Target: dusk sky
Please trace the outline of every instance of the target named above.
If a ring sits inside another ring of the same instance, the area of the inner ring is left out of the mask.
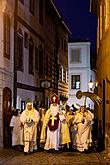
[[[91,0],[54,0],[56,4],[57,8],[62,16],[63,16],[65,21],[67,24],[69,28],[72,33],[71,39],[72,38],[74,40],[89,40],[91,43],[92,52],[94,52],[96,47],[95,42],[96,44],[96,16],[95,14],[90,12],[90,6],[89,1]]]

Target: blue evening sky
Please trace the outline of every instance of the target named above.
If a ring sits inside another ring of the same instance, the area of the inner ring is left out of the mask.
[[[63,17],[69,28],[72,33],[71,38],[74,40],[89,40],[91,43],[92,52],[94,52],[96,47],[96,16],[95,14],[90,12],[90,0],[54,0],[54,1],[56,4],[57,8]]]

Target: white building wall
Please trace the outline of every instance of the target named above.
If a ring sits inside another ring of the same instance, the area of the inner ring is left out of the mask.
[[[23,48],[23,72],[21,71],[17,71],[17,82],[23,84],[31,86],[40,88],[40,80],[38,76],[39,75],[34,72],[34,76],[30,74],[29,73],[29,49],[24,47]],[[18,109],[18,107],[21,108],[21,104],[20,100],[24,100],[26,101],[29,97],[31,101],[34,101],[35,99],[35,95],[37,95],[37,99],[42,100],[41,94],[39,91],[39,94],[36,94],[36,91],[33,91],[21,89],[18,88],[17,91],[17,98],[21,98],[18,100],[17,99],[18,102],[16,106]],[[24,34],[24,32],[27,32],[28,34],[28,38],[31,38],[32,37],[34,44],[34,49],[36,45],[39,49],[39,45],[42,44],[43,46],[43,43],[32,33],[24,26],[20,23],[18,21],[18,29],[20,28],[22,30],[22,34]],[[33,53],[35,54],[35,48]],[[35,59],[34,60],[35,62]]]
[[[44,44],[33,32],[33,30],[43,38],[44,38],[44,34],[43,25],[40,29],[41,24],[40,26],[39,21],[39,1],[35,1],[36,6],[34,15],[30,12],[29,5],[29,1],[25,1],[23,5],[19,0],[18,3],[18,15],[21,21],[22,22],[18,21],[17,23],[17,27],[18,31],[20,28],[22,31],[23,36],[25,31],[28,35],[28,39],[32,38],[34,45],[34,52],[33,52],[35,55],[35,46],[39,48],[39,44],[40,46],[41,44],[44,51]],[[31,87],[36,87],[40,89],[40,79],[38,74],[34,72],[34,75],[30,74],[29,73],[29,48],[25,48],[23,45],[23,72],[21,71],[17,71],[17,83],[21,83],[23,85],[28,85]],[[38,101],[43,100],[42,92],[38,92],[30,90],[27,89],[27,90],[21,88],[17,88],[17,103],[16,107],[19,108],[21,108],[21,100],[27,101],[25,100],[29,99],[32,101],[36,100],[35,99],[36,94],[37,96]],[[32,60],[35,61],[35,60],[36,59]],[[34,68],[35,70],[35,65]],[[45,4],[45,1],[44,2]]]
[[[76,98],[76,94],[78,90],[82,90],[80,91],[85,92],[89,91],[88,81],[89,83],[91,76],[91,74],[94,79],[95,79],[93,73],[90,68],[90,43],[88,42],[79,42],[75,43],[69,43],[68,46],[68,58],[69,74],[68,73],[69,81],[69,94],[68,92],[69,97],[68,102],[70,105],[78,103],[78,104],[83,105],[84,103],[85,97],[82,97],[80,100]],[[74,75],[80,75],[80,89],[76,90],[78,89],[71,89],[71,76]],[[72,63],[71,60],[71,53],[73,49],[78,49],[76,48],[80,49],[80,63]],[[86,106],[90,106],[88,107],[93,108],[94,103],[88,98],[87,97]]]
[[[3,133],[2,127],[3,128],[2,122],[3,123],[2,119],[3,113],[2,115],[3,109],[3,89],[6,87],[10,88],[12,92],[12,99],[13,97],[13,79],[14,75],[13,70],[13,60],[14,50],[14,46],[11,45],[14,45],[14,39],[13,41],[14,35],[14,25],[13,27],[14,23],[14,0],[7,1],[3,0],[0,0],[0,145],[2,145],[3,139],[2,135]],[[10,19],[10,46],[11,44],[10,51],[10,59],[8,59],[5,57],[4,56],[4,47],[3,43],[4,45],[4,40],[3,35],[4,35],[3,31],[4,33],[3,16],[4,12],[6,12],[8,15]]]

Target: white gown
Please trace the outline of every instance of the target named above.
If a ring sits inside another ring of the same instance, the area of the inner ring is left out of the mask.
[[[84,114],[82,112],[78,112],[75,116],[73,123],[77,126],[77,131],[75,139],[76,137],[76,144],[75,144],[77,149],[81,152],[85,150],[88,150],[89,146],[91,146],[92,140],[92,136],[91,132],[92,128],[92,124],[93,114],[89,111],[85,112],[85,113],[84,122],[82,123],[83,116]]]
[[[53,149],[57,151],[58,149],[59,151],[60,135],[60,119],[59,121],[57,117],[59,116],[58,109],[57,105],[55,110],[55,108],[51,106],[53,108],[48,109],[46,112],[45,117],[44,119],[41,133],[40,140],[41,143],[45,143],[44,149],[46,150]],[[48,124],[52,122],[51,118],[52,119],[53,118],[53,124],[54,122],[53,126],[54,128],[55,120],[57,120],[57,125],[58,127],[54,130],[53,131],[49,129],[49,125]]]
[[[37,135],[37,126],[40,116],[39,117],[39,112],[36,110],[34,109],[30,111],[30,112],[34,111],[33,112],[32,114],[25,110],[23,111],[20,117],[20,119],[22,123],[24,126],[24,152],[33,152],[33,150],[37,150],[37,141],[36,143]],[[31,122],[27,121],[30,119],[33,121]]]
[[[12,136],[12,146],[17,145],[23,145],[23,127],[21,126],[20,117],[21,116],[12,116],[12,118],[10,122],[10,127],[13,127]]]

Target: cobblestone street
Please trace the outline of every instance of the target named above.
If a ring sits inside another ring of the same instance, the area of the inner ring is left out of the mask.
[[[110,159],[104,159],[106,153],[95,153],[97,152],[92,153],[88,153],[70,152],[51,153],[49,153],[45,152],[47,151],[38,151],[29,155],[24,155],[24,153],[22,152],[17,151],[10,149],[0,149],[0,165],[87,165],[109,165],[110,163]]]

